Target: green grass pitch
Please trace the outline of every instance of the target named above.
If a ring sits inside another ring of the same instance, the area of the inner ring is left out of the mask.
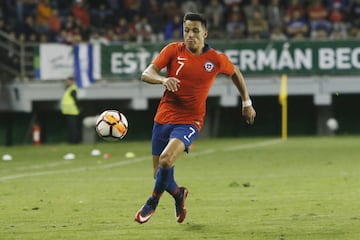
[[[360,240],[360,136],[341,136],[339,137],[304,137],[290,138],[286,141],[272,138],[254,138],[197,140],[190,154],[185,154],[177,161],[175,175],[178,184],[189,187],[189,194],[186,204],[188,215],[183,224],[178,224],[175,219],[173,199],[165,192],[154,215],[148,223],[141,225],[133,221],[135,213],[151,193],[154,181],[152,177],[152,164],[150,156],[150,142],[121,141],[116,143],[98,143],[94,145],[80,145],[76,146],[62,145],[0,147],[0,154],[10,153],[13,157],[12,161],[0,161],[0,240],[16,239],[23,240],[53,240],[62,239],[71,240],[146,239],[167,240],[171,239],[188,240],[208,239],[265,240]],[[93,147],[109,154],[110,158],[90,156]],[[64,160],[62,156],[71,151],[77,157],[73,160]],[[125,153],[131,151],[137,155],[133,158],[126,158]]]

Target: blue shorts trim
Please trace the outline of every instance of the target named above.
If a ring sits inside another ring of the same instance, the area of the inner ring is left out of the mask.
[[[165,148],[171,138],[176,138],[183,142],[185,146],[185,151],[189,153],[189,148],[190,146],[197,136],[199,132],[195,125],[189,124],[160,124],[155,122],[153,126],[152,137],[152,154],[158,156],[159,156]]]

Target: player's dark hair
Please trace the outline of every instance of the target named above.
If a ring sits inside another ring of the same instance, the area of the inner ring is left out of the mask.
[[[206,28],[207,26],[207,21],[206,19],[202,14],[198,13],[189,12],[184,15],[183,22],[187,21],[185,20],[196,21],[200,21],[202,25]]]

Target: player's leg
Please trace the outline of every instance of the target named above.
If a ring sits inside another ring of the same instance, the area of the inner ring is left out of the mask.
[[[187,188],[183,187],[178,187],[174,177],[174,165],[171,169],[170,167],[170,172],[168,177],[169,179],[169,183],[166,189],[165,189],[168,193],[174,197],[175,201],[175,210],[176,208],[175,214],[178,221],[181,222],[183,221],[186,215],[186,212],[184,204],[187,196],[188,192]],[[153,155],[153,169],[154,179],[156,179],[157,171],[158,171],[159,159],[160,156]]]
[[[158,173],[158,169],[160,156],[163,151],[168,143],[169,142],[170,134],[174,126],[175,125],[163,124],[159,124],[155,122],[153,126],[152,137],[152,142],[153,168],[155,181]],[[159,198],[155,198],[152,194],[148,200],[136,214],[134,220],[140,223],[144,223],[149,220],[155,211],[158,204]]]
[[[157,155],[153,155],[152,160],[153,158],[153,175],[155,180],[156,178],[156,174],[157,174],[159,162],[159,157],[161,157]]]
[[[169,141],[164,150],[159,157],[159,166],[156,174],[156,178],[152,195],[142,207],[135,215],[135,221],[140,223],[144,223],[148,221],[154,213],[157,206],[160,198],[163,193],[173,178],[171,174],[171,170],[176,160],[185,149],[185,146],[182,141],[174,138]],[[157,161],[153,156],[153,160]]]
[[[186,146],[184,142],[175,137],[171,137],[174,135],[173,133],[178,125],[165,125],[155,124],[153,131],[153,162],[154,174],[156,169],[155,185],[152,196],[159,199],[170,183],[174,181],[173,172],[173,167],[177,158],[186,150]],[[159,158],[157,156],[160,151]]]
[[[188,192],[188,190],[184,187],[178,187],[174,178],[174,165],[176,160],[180,155],[184,151],[188,152],[191,144],[198,134],[198,131],[195,126],[187,124],[183,125],[163,125],[155,123],[153,128],[152,145],[154,175],[156,172],[156,180],[152,196],[148,200],[144,206],[138,211],[135,217],[135,220],[140,223],[144,223],[150,219],[156,209],[159,199],[164,191],[165,190],[169,192],[175,199],[175,210],[177,220],[180,224],[184,220],[186,215],[185,202]]]
[[[179,187],[176,182],[174,176],[174,168],[173,166],[170,170],[169,179],[169,183],[166,189],[166,191],[172,195],[175,201],[175,216],[178,222],[182,223],[186,216],[185,200],[186,200],[188,193],[188,189],[185,187]]]
[[[170,193],[173,197],[175,201],[175,215],[178,223],[182,223],[186,216],[185,200],[186,200],[188,193],[188,189],[185,187],[178,187],[174,177],[174,165],[170,170],[169,179],[170,177],[169,183],[166,189],[166,191]],[[190,146],[195,139],[198,134],[197,128],[192,125],[187,124],[183,125],[179,125],[173,129],[172,133],[170,134],[171,138],[175,138],[183,142],[185,147],[184,151],[185,150],[188,154]]]
[[[176,138],[172,138],[167,145],[161,154],[159,158],[159,165],[157,173],[156,178],[155,184],[153,192],[153,197],[160,198],[162,194],[167,188],[174,180],[173,173],[173,167],[175,163],[177,158],[184,152],[185,146],[183,142]]]

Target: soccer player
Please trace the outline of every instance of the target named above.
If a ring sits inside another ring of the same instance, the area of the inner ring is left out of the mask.
[[[239,69],[233,65],[225,54],[218,52],[205,43],[205,39],[208,35],[206,19],[199,13],[186,13],[183,19],[183,28],[184,42],[173,42],[164,47],[160,53],[144,71],[141,77],[142,81],[152,84],[162,84],[166,88],[159,104],[154,120],[152,136],[152,153],[155,183],[152,194],[136,214],[134,220],[141,224],[147,222],[154,213],[162,194],[165,190],[172,195],[175,201],[175,214],[177,222],[182,223],[186,216],[185,200],[188,194],[188,189],[177,185],[174,178],[174,166],[177,159],[184,151],[188,152],[190,146],[202,128],[206,109],[206,100],[210,89],[216,77],[220,73],[230,76],[242,98],[242,113],[248,124],[253,124],[256,113],[254,109],[246,87],[245,81]],[[160,75],[160,70],[167,67],[166,77]]]

